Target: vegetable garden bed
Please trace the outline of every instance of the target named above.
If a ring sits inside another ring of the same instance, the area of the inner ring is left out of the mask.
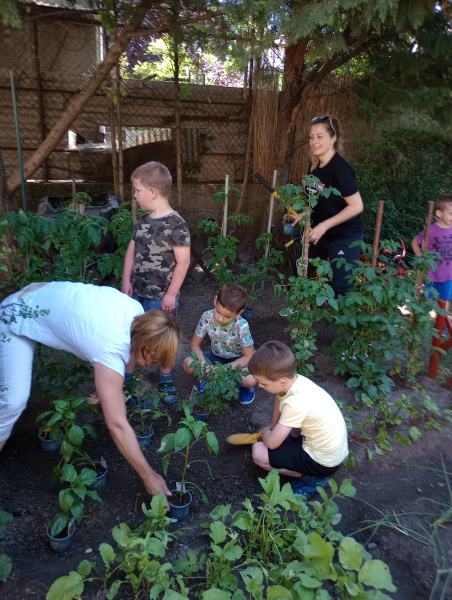
[[[443,513],[452,506],[452,490],[444,472],[452,473],[452,423],[444,421],[439,430],[426,431],[418,424],[422,435],[417,442],[406,445],[393,443],[393,450],[380,457],[375,451],[371,462],[364,447],[370,445],[357,439],[350,447],[356,458],[356,468],[351,472],[342,467],[334,477],[338,485],[348,477],[356,489],[356,497],[336,500],[343,518],[333,528],[345,535],[352,535],[374,558],[389,565],[396,592],[380,591],[397,600],[428,600],[437,576],[438,584],[432,600],[448,597],[447,574],[437,575],[439,569],[452,569],[452,527]],[[98,440],[86,438],[86,448],[90,455],[104,457],[108,465],[108,484],[99,491],[103,503],[85,501],[85,517],[77,527],[71,548],[63,554],[56,554],[49,548],[44,528],[58,509],[58,485],[50,486],[52,470],[58,460],[58,454],[40,452],[35,417],[49,409],[49,401],[34,394],[0,457],[1,479],[0,487],[1,509],[13,515],[0,542],[0,552],[12,559],[12,571],[6,583],[0,584],[0,593],[5,600],[31,598],[44,599],[54,581],[76,570],[81,560],[95,561],[100,571],[106,572],[98,547],[107,542],[118,552],[111,530],[123,522],[134,530],[145,521],[141,505],[150,501],[139,478],[118,452],[102,420],[102,414],[84,413],[85,422],[95,424]],[[211,551],[209,541],[199,524],[209,522],[209,515],[215,506],[231,504],[231,513],[244,508],[242,502],[248,497],[254,507],[260,505],[256,495],[264,492],[259,480],[267,475],[252,463],[251,446],[231,447],[224,441],[231,433],[256,431],[270,421],[273,397],[259,388],[253,405],[243,407],[236,401],[222,414],[209,416],[208,427],[219,440],[219,455],[208,455],[203,444],[193,448],[191,459],[209,459],[214,480],[202,462],[191,464],[187,478],[202,488],[211,503],[208,509],[196,489],[187,521],[169,525],[168,531],[182,530],[182,535],[170,543],[165,557],[159,560],[176,565],[177,557],[189,551]],[[176,386],[181,396],[189,396],[194,381],[182,373],[181,362],[188,353],[188,345],[200,315],[212,305],[216,285],[188,283],[183,287],[179,317],[183,325],[184,337],[174,374]],[[347,406],[354,404],[354,389],[344,387],[346,377],[333,375],[334,363],[324,352],[337,336],[331,324],[321,321],[315,324],[319,349],[314,355],[314,381]],[[250,324],[256,347],[274,337],[291,344],[286,328],[288,319],[278,314],[285,302],[274,298],[270,286],[256,303],[258,310]],[[162,454],[157,453],[163,435],[176,430],[183,413],[171,407],[172,425],[164,417],[154,421],[154,436],[150,445],[144,452],[152,467],[162,474]],[[451,407],[452,393],[426,377],[426,366],[416,379],[441,410]],[[84,600],[107,598],[102,581],[86,582],[81,596]],[[424,399],[419,391],[403,388],[402,381],[396,379],[391,398],[400,401],[405,393],[417,404]],[[171,490],[181,468],[179,457],[171,459],[166,480]],[[152,388],[157,385],[158,372],[151,366],[141,372]],[[122,584],[115,598],[123,600],[135,597],[127,584]],[[443,563],[435,566],[434,551],[440,540]],[[352,423],[366,419],[365,411],[348,415]],[[283,598],[282,592],[274,590],[262,597]],[[331,584],[325,584],[332,598],[339,597]],[[107,589],[122,575],[118,571],[107,583]],[[92,383],[83,386],[84,396],[92,393]],[[189,588],[196,580],[187,577],[185,571],[183,578]],[[248,567],[264,566],[262,558]],[[244,588],[245,580],[238,577],[239,587]],[[210,595],[205,598],[225,598],[229,596]],[[379,600],[383,595],[365,596]],[[248,592],[246,598],[259,597]]]

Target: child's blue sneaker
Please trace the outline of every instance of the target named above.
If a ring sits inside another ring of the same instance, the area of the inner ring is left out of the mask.
[[[326,487],[329,481],[329,477],[323,478],[318,478],[306,476],[298,478],[292,481],[290,485],[294,494],[302,495],[308,499],[312,497],[317,491],[317,487]]]
[[[254,387],[252,388],[246,388],[240,385],[239,388],[239,394],[240,404],[244,405],[248,405],[252,403],[254,401],[255,397],[255,392]]]
[[[172,380],[171,379],[167,381],[160,382],[159,386],[159,390],[161,398],[166,405],[171,405],[178,402],[178,396]]]

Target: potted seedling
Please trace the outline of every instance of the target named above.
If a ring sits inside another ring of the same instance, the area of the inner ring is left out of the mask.
[[[131,380],[125,384],[125,393],[129,400],[130,404],[127,408],[127,413],[128,419],[135,432],[140,447],[144,449],[149,446],[154,433],[153,424],[149,421],[153,421],[166,414],[168,421],[169,426],[172,420],[166,411],[162,412],[158,408],[160,397],[158,390],[154,389],[150,391],[142,392],[143,387],[146,386],[139,374],[134,374]]]
[[[307,205],[306,201],[308,196],[304,189],[302,184],[295,184],[289,183],[278,188],[277,192],[278,196],[278,209],[284,211],[283,224],[283,232],[288,235],[294,235],[295,231],[295,227],[290,222],[290,215],[294,215],[304,211],[307,209]]]
[[[52,519],[47,528],[47,533],[52,549],[56,552],[63,552],[69,548],[72,542],[73,535],[77,524],[79,524],[84,516],[84,501],[87,496],[102,503],[102,500],[96,491],[88,489],[93,483],[97,474],[91,469],[85,468],[78,474],[72,464],[65,464],[61,470],[61,481],[68,482],[70,486],[60,491],[59,496],[60,511]]]
[[[174,433],[170,433],[164,436],[161,442],[158,452],[165,453],[162,463],[165,476],[166,476],[171,457],[176,454],[181,454],[184,458],[184,462],[182,470],[180,482],[176,482],[176,489],[172,490],[172,497],[168,500],[170,516],[178,520],[183,520],[187,518],[190,504],[192,500],[192,495],[187,489],[188,486],[198,489],[204,502],[209,505],[208,499],[202,490],[195,483],[186,481],[186,476],[188,467],[195,462],[205,462],[212,480],[213,476],[209,464],[207,460],[199,460],[189,461],[189,453],[192,447],[201,440],[205,441],[209,453],[214,452],[217,456],[219,449],[218,440],[213,432],[209,431],[205,422],[198,421],[190,414],[188,406],[184,405],[183,408],[185,417],[180,420],[181,427]]]

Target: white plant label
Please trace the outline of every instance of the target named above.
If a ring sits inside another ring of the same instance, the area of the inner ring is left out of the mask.
[[[182,483],[180,482],[176,482],[176,490],[179,492],[183,491],[181,492],[185,493],[186,492],[185,483],[182,490]]]

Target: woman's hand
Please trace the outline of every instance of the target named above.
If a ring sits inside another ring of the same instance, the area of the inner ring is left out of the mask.
[[[283,221],[287,223],[291,223],[294,226],[296,226],[306,214],[306,212],[305,212],[298,214],[294,215],[292,214],[288,214],[284,215]]]
[[[166,484],[165,480],[159,474],[152,470],[152,475],[150,474],[145,478],[143,480],[146,490],[151,496],[161,493],[165,494],[167,497],[172,495]]]
[[[317,244],[320,239],[321,239],[328,229],[327,225],[325,223],[327,222],[323,222],[313,228],[309,233],[309,242],[315,244],[313,245]]]

